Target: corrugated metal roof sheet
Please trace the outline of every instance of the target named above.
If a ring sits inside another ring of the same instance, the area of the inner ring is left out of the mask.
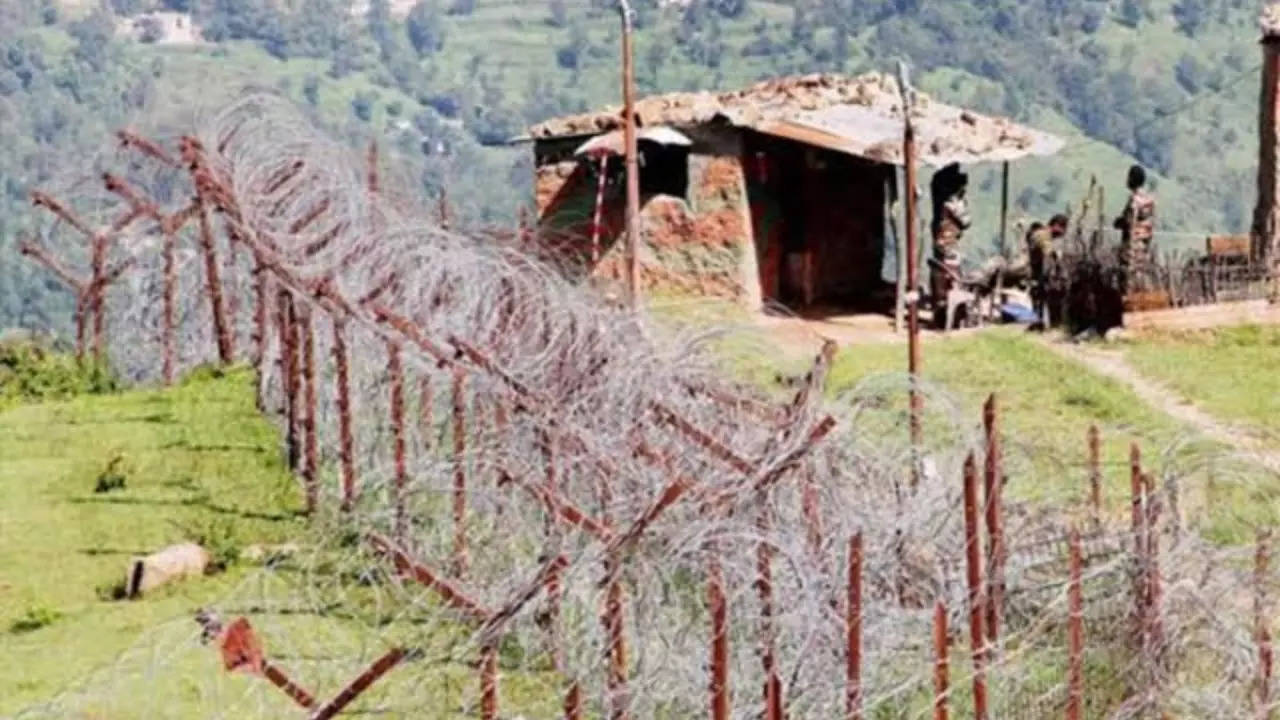
[[[722,119],[734,125],[885,163],[901,164],[903,124],[901,102],[896,81],[890,76],[874,73],[861,76],[815,75],[769,80],[743,90],[726,93],[675,93],[638,100],[636,110],[640,126],[663,125],[690,127]],[[940,166],[953,162],[971,163],[1008,161],[1030,156],[1052,155],[1064,145],[1059,138],[1018,124],[1006,118],[983,115],[933,101],[918,93],[913,114],[921,163]],[[615,107],[598,112],[549,120],[530,129],[528,140],[592,135],[617,129],[622,125],[622,111]]]

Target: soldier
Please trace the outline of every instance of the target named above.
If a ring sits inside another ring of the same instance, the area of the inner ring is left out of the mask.
[[[1052,217],[1047,226],[1035,222],[1027,236],[1028,253],[1032,285],[1031,292],[1034,310],[1044,325],[1048,325],[1046,305],[1049,275],[1049,269],[1059,256],[1054,242],[1066,234],[1069,222],[1065,215],[1059,214]]]
[[[1142,166],[1134,165],[1129,169],[1127,185],[1130,191],[1130,196],[1122,215],[1115,220],[1115,228],[1121,231],[1120,262],[1122,271],[1121,292],[1126,293],[1133,281],[1145,268],[1150,252],[1150,244],[1152,239],[1155,213],[1155,199],[1144,190],[1146,175]]]
[[[941,314],[939,308],[945,309],[947,294],[951,287],[952,278],[959,275],[960,267],[959,242],[971,224],[966,195],[968,176],[960,170],[958,164],[953,163],[936,172],[931,182],[934,211],[932,226],[934,260],[942,267],[934,267],[931,271],[931,291],[936,321]]]

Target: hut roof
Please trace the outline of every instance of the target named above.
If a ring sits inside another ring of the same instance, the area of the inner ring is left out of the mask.
[[[819,74],[771,79],[741,90],[726,92],[679,92],[646,97],[636,102],[637,123],[642,127],[661,125],[686,128],[718,121],[889,164],[902,164],[903,109],[897,81],[889,75],[871,73],[855,77],[833,74]],[[917,92],[912,118],[921,162],[938,167],[953,162],[971,163],[1014,160],[1029,156],[1044,156],[1056,153],[1064,144],[1060,138],[1016,123],[1007,118],[984,115],[934,101]],[[532,127],[522,141],[597,135],[617,129],[624,123],[621,106],[613,106],[599,111],[551,119]]]

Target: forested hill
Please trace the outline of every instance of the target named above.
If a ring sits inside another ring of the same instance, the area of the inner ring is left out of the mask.
[[[404,152],[427,193],[446,183],[463,216],[476,221],[507,219],[530,196],[528,148],[489,147],[537,119],[617,101],[619,26],[614,0],[192,0],[0,0],[0,325],[63,323],[70,300],[44,275],[16,257],[15,236],[32,221],[26,194],[32,186],[49,184],[106,147],[109,132],[124,121],[148,125],[187,118],[250,85],[286,92],[354,141],[376,136]],[[909,58],[920,86],[942,99],[1015,117],[1069,136],[1068,149],[1056,159],[1019,164],[1014,170],[1015,215],[1049,213],[1078,200],[1093,173],[1105,182],[1113,205],[1118,204],[1124,167],[1135,157],[1155,170],[1162,228],[1192,231],[1242,229],[1253,201],[1258,83],[1257,0],[631,0],[638,10],[637,79],[641,91],[736,87],[783,72],[892,70],[898,58]],[[997,183],[993,170],[975,170],[975,202],[984,228],[991,228]]]

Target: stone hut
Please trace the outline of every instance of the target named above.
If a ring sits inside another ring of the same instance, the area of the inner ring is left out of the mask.
[[[754,309],[773,301],[798,309],[821,307],[853,312],[882,310],[892,303],[893,289],[881,279],[887,244],[887,212],[898,192],[895,168],[903,163],[903,103],[895,79],[876,73],[855,77],[828,74],[773,79],[736,92],[674,93],[643,98],[636,103],[642,208],[641,279],[647,291],[689,292],[730,298]],[[535,158],[535,196],[540,246],[574,272],[605,283],[625,278],[625,180],[622,156],[622,111],[617,108],[549,120],[533,127],[521,141],[532,142]],[[923,166],[1001,161],[1055,153],[1063,144],[1056,138],[1010,122],[934,102],[917,94],[913,114],[919,160]]]

